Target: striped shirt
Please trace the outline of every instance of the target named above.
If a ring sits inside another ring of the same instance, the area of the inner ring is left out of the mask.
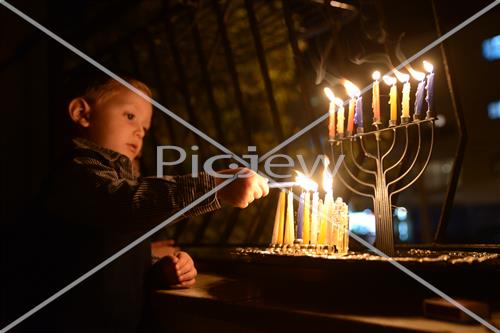
[[[215,187],[215,178],[201,172],[197,178],[189,176],[135,177],[129,158],[114,151],[100,147],[87,139],[77,138],[70,156],[66,163],[57,171],[49,189],[45,205],[48,218],[38,217],[33,223],[39,228],[36,237],[41,245],[35,245],[37,258],[32,260],[36,263],[42,286],[37,289],[55,292],[97,265],[175,213]],[[149,240],[136,246],[76,287],[46,313],[46,328],[52,332],[95,332],[99,331],[134,332],[138,330],[148,293],[148,272],[151,266],[151,256]],[[209,212],[221,207],[214,194],[183,215],[192,216]]]
[[[73,139],[75,148],[68,163],[57,178],[49,210],[65,219],[105,229],[118,227],[128,230],[140,230],[145,231],[153,227],[183,208],[215,187],[215,178],[201,171],[196,178],[189,175],[180,176],[148,177],[136,177],[133,172],[131,162],[129,158],[117,152],[100,147],[88,140],[81,138]],[[184,214],[184,217],[198,215],[213,211],[222,207],[214,194]]]

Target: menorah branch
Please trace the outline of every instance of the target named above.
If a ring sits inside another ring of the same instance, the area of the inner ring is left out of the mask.
[[[429,152],[427,156],[427,158],[419,173],[415,176],[415,178],[402,188],[395,190],[389,195],[391,199],[393,195],[398,193],[406,189],[418,180],[425,170],[429,162],[431,157],[434,144],[434,126],[431,126],[431,139]]]

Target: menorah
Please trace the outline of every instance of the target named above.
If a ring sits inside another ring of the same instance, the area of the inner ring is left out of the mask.
[[[417,181],[428,165],[434,145],[434,125],[435,117],[428,117],[422,120],[418,119],[398,125],[384,128],[380,128],[380,123],[374,124],[376,130],[364,133],[360,131],[356,134],[349,135],[329,140],[331,148],[331,155],[334,165],[341,154],[346,156],[336,176],[353,193],[372,199],[376,225],[376,247],[387,255],[391,256],[395,255],[394,244],[394,233],[392,215],[392,199],[394,195],[405,190]],[[423,130],[427,124],[430,128],[430,139],[428,152],[424,162],[412,179],[408,175],[418,162],[424,155],[422,147],[423,143]],[[386,160],[391,154],[396,146],[404,143],[404,147],[399,158],[391,158],[396,161],[389,165]],[[418,137],[415,153],[411,158],[409,147],[411,143],[409,139],[410,133],[414,128]],[[355,146],[364,158],[372,160],[374,167],[369,168],[356,160]],[[405,170],[400,170],[398,175],[392,177],[389,173],[397,167],[405,164],[410,163]],[[390,136],[391,143],[385,151],[382,146],[383,136]],[[359,172],[367,174],[372,181],[360,180]],[[406,184],[396,188],[405,178],[410,180]],[[359,189],[358,185],[369,190],[365,191]]]

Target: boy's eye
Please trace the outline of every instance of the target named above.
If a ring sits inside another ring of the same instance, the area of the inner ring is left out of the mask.
[[[126,113],[125,114],[128,120],[133,120],[135,117],[135,115],[131,113],[128,112]]]

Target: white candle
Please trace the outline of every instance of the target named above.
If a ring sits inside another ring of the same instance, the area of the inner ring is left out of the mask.
[[[287,199],[286,218],[285,225],[284,244],[287,245],[293,245],[294,241],[294,212],[293,203],[294,199],[292,190],[289,190]]]
[[[318,234],[318,214],[319,194],[317,191],[313,193],[312,205],[311,218],[311,226],[310,243],[313,244],[317,244]]]

